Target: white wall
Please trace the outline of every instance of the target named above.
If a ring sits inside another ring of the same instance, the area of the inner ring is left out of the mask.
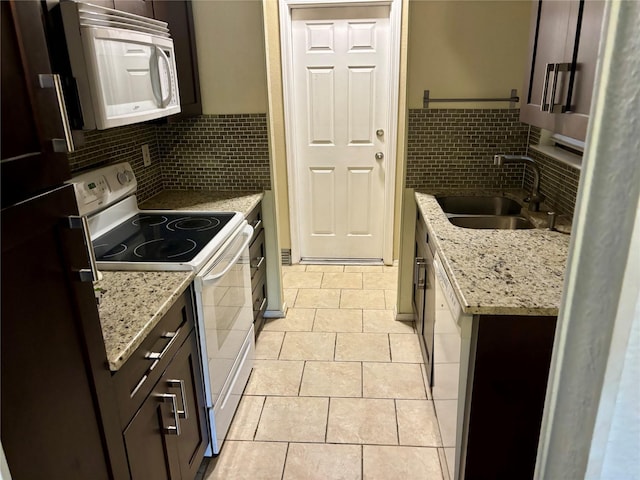
[[[640,91],[637,80],[640,70],[640,2],[612,1],[607,4],[589,127],[562,301],[559,315],[539,444],[535,479],[596,479],[605,478],[640,479],[640,466],[638,456],[640,450],[637,372],[638,344],[638,314],[640,255],[640,242],[638,230],[640,201],[640,169],[638,165],[640,146]]]

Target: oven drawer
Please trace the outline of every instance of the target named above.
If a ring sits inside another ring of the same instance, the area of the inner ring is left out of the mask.
[[[122,427],[124,428],[150,392],[171,360],[194,328],[194,319],[190,288],[180,297],[148,335],[137,350],[133,353],[129,359],[113,376],[115,385],[116,399],[120,413]]]
[[[249,248],[250,254],[251,282],[252,290],[255,289],[266,270],[265,239],[264,230],[261,230],[257,237],[255,235],[252,243]]]

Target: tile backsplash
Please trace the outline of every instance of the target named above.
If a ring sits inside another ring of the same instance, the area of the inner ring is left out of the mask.
[[[520,165],[510,165],[498,167],[493,165],[493,157],[496,153],[517,154],[525,154],[529,127],[519,121],[519,109],[409,109],[406,187],[419,189],[458,188],[464,189],[481,188],[495,189],[522,187],[524,166]]]
[[[540,191],[545,197],[544,203],[559,213],[567,214],[573,216],[574,212],[580,176],[580,170],[565,164],[551,157],[529,148],[528,155],[538,163],[540,170]],[[540,133],[540,129],[536,127],[531,127],[531,132],[529,143],[535,145],[539,143]],[[525,189],[531,189],[533,181],[533,176],[528,169],[525,175]]]
[[[248,190],[253,191],[271,188],[266,114],[239,114],[235,115],[205,115],[170,124],[141,124],[96,131],[84,132],[84,144],[68,156],[72,174],[77,174],[86,170],[125,161],[130,162],[138,181],[138,198],[141,203],[164,189]],[[141,148],[145,143],[149,145],[152,163],[149,167],[144,167]]]
[[[535,159],[541,170],[540,190],[546,198],[545,203],[559,213],[573,215],[578,187],[580,171],[553,158],[528,148],[528,144],[539,144],[540,129],[520,122],[518,109],[409,109],[406,187],[418,189],[482,189],[523,188],[531,190],[534,175],[522,165],[509,165],[498,167],[493,165],[493,155],[497,153],[528,155]]]
[[[126,161],[131,163],[138,182],[138,201],[144,201],[162,190],[159,150],[156,134],[156,126],[152,124],[139,124],[103,130],[84,132],[84,145],[77,148],[75,152],[67,154],[73,176],[86,170]],[[141,148],[143,144],[148,144],[152,163],[149,167],[144,167]]]
[[[267,124],[266,114],[230,114],[228,115],[205,115],[158,127],[158,141],[162,163],[162,183],[165,189],[262,190],[271,188]]]

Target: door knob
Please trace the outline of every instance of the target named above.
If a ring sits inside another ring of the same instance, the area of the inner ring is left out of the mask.
[[[382,160],[384,158],[384,154],[381,152],[377,152],[375,155],[376,160]]]
[[[383,129],[379,129],[376,131],[376,135],[379,137],[382,137],[384,135],[384,131]]]

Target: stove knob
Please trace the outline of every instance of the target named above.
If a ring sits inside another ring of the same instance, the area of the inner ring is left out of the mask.
[[[128,170],[124,170],[122,171],[117,173],[117,178],[118,180],[121,185],[125,185],[129,183],[133,180],[133,173]]]

